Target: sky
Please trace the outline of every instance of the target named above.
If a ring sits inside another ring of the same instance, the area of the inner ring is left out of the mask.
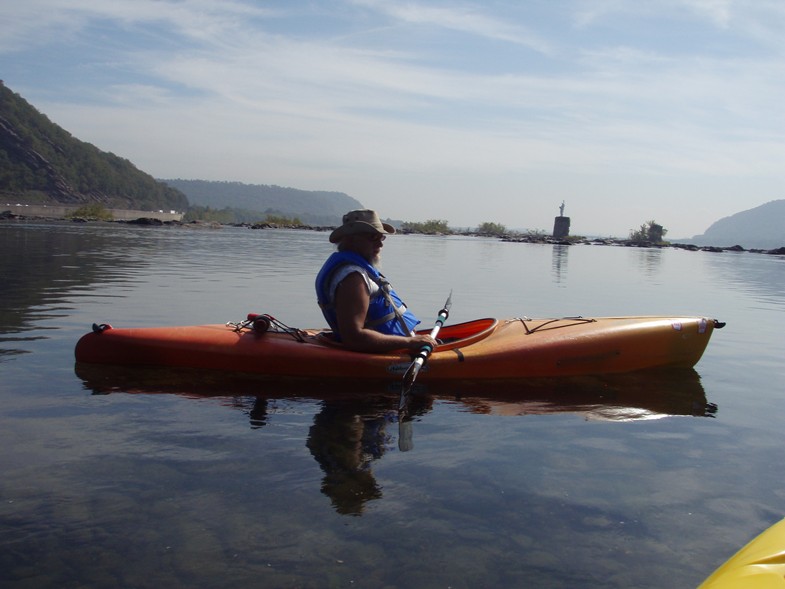
[[[550,233],[562,202],[574,235],[625,236],[652,219],[666,227],[670,239],[701,234],[718,219],[785,197],[785,5],[781,0],[257,0],[29,0],[0,4],[0,80],[75,137],[124,158],[155,177],[233,181],[345,192],[385,218],[407,221],[446,220],[451,227],[475,227],[484,222]]]

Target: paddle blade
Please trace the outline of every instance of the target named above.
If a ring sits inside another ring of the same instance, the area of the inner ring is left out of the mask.
[[[451,308],[452,303],[451,299],[452,295],[452,290],[451,290],[445,303],[443,309],[448,315]]]
[[[398,445],[401,452],[406,452],[412,450],[414,446],[413,437],[413,429],[411,421],[407,419],[399,419],[399,441]]]
[[[424,363],[425,358],[421,355],[413,360],[403,377],[402,388],[404,394],[408,394],[420,370]]]

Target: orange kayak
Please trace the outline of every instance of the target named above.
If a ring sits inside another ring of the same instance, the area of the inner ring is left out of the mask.
[[[423,381],[513,380],[523,378],[611,374],[666,367],[691,368],[700,360],[714,329],[724,325],[706,317],[623,317],[589,318],[573,317],[554,319],[481,319],[443,327],[438,335],[442,343],[435,349],[419,377]],[[116,328],[106,325],[97,326],[78,341],[75,351],[77,363],[118,365],[186,367],[243,373],[253,373],[282,378],[297,377],[325,379],[382,380],[401,377],[413,361],[409,353],[366,354],[347,350],[330,338],[330,331],[291,329],[268,315],[249,315],[247,321],[235,324],[169,327]]]

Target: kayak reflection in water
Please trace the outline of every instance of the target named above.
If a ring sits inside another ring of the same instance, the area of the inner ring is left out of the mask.
[[[379,353],[405,349],[416,352],[426,345],[435,347],[436,343],[429,334],[416,335],[414,329],[420,322],[401,300],[384,276],[378,270],[385,236],[396,233],[391,225],[382,222],[376,212],[371,210],[354,210],[343,215],[343,224],[331,233],[329,242],[337,244],[338,250],[327,259],[316,278],[316,290],[319,305],[336,339],[352,350],[364,352]]]
[[[367,405],[354,401],[324,401],[320,412],[314,418],[314,424],[310,429],[306,445],[324,472],[321,490],[331,501],[337,512],[344,515],[361,515],[366,502],[382,497],[382,492],[371,470],[372,462],[382,457],[392,446],[395,438],[386,432],[387,425],[396,421],[394,412]]]

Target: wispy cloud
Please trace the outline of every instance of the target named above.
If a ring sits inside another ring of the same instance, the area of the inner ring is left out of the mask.
[[[0,19],[14,25],[0,28],[0,48],[5,52],[12,52],[29,46],[56,43],[74,39],[91,28],[103,24],[110,24],[119,28],[133,29],[159,24],[176,37],[216,44],[223,38],[244,25],[248,20],[276,16],[280,11],[261,8],[244,2],[227,0],[217,3],[206,0],[186,0],[180,3],[164,0],[119,0],[112,2],[95,2],[91,0],[71,0],[66,3],[56,0],[28,0],[22,4],[3,3],[0,9]]]
[[[512,24],[506,20],[490,16],[485,11],[481,5],[455,3],[448,6],[433,6],[427,3],[407,2],[387,2],[383,0],[351,0],[354,4],[370,8],[406,23],[439,27],[490,39],[522,45],[542,53],[550,53],[553,49],[551,43],[541,36],[533,32],[523,24],[519,23]]]

